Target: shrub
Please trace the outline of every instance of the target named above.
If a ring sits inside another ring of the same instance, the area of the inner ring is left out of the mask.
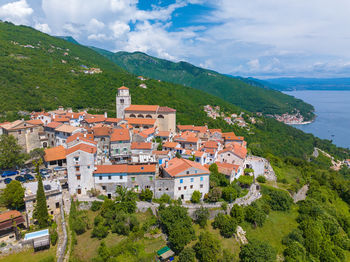
[[[230,212],[231,217],[235,218],[237,222],[238,223],[239,223],[243,222],[244,218],[244,211],[243,207],[239,206],[240,205],[234,204]]]
[[[222,198],[226,201],[230,203],[231,203],[236,199],[238,195],[236,189],[232,187],[225,187],[222,191]]]
[[[141,191],[141,193],[139,195],[139,199],[142,201],[146,201],[151,202],[153,196],[153,192],[149,189],[148,188],[146,189]]]
[[[241,246],[241,251],[239,255],[240,261],[245,262],[259,261],[270,262],[276,261],[276,250],[267,243],[252,239],[251,239],[248,244],[244,245]]]
[[[195,219],[194,219],[196,223],[200,225],[200,227],[204,228],[206,226],[208,218],[209,218],[209,210],[207,208],[201,207],[201,208],[196,210],[194,213]]]
[[[293,201],[292,199],[287,192],[279,190],[271,190],[268,194],[270,198],[268,201],[269,205],[270,205],[272,210],[279,211],[285,211],[290,209],[292,205]]]
[[[94,226],[92,233],[92,237],[95,237],[99,239],[105,238],[108,234],[108,228],[101,223],[97,224],[99,225]]]
[[[219,213],[215,218],[212,224],[213,228],[218,228],[220,231],[220,233],[223,237],[228,238],[232,237],[233,235],[236,231],[237,223],[236,219],[233,218],[227,215],[225,215],[221,213]]]
[[[263,176],[258,176],[256,180],[258,181],[256,182],[262,183],[266,183],[266,178]]]
[[[253,176],[249,176],[245,175],[246,176],[240,176],[238,179],[239,184],[243,187],[249,187],[253,182]]]
[[[211,202],[215,202],[219,201],[219,200],[221,197],[222,193],[221,188],[217,187],[214,187],[214,188],[210,190],[208,196],[208,200]]]
[[[201,195],[201,193],[197,190],[195,190],[192,195],[191,200],[192,203],[200,203]]]
[[[179,262],[193,262],[197,261],[195,259],[195,252],[192,248],[188,247],[186,248],[185,248],[180,252],[179,257]]]
[[[97,201],[93,201],[91,206],[91,210],[95,212],[99,210],[100,210],[101,206],[102,206],[103,202]]]

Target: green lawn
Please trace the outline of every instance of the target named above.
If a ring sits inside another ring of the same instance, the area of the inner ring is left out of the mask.
[[[35,252],[31,249],[28,250],[20,253],[10,254],[12,255],[2,257],[0,258],[0,262],[40,262],[40,260],[46,259],[52,256],[55,260],[56,254],[56,247],[52,247],[48,250],[46,250]]]
[[[286,212],[278,211],[271,211],[266,220],[263,227],[258,227],[254,230],[251,225],[245,222],[243,225],[243,229],[247,232],[247,238],[255,238],[262,241],[267,242],[277,250],[279,255],[283,253],[284,247],[281,242],[282,238],[298,226],[296,219],[298,214],[296,206],[293,206],[291,210]]]

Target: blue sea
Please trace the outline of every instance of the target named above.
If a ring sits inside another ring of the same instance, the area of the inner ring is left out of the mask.
[[[317,90],[311,91],[293,91],[283,92],[285,93],[301,99],[314,106],[317,117],[313,123],[304,125],[293,125],[307,133],[311,133],[320,138],[332,140],[335,145],[343,147],[350,148],[350,91],[321,91]]]

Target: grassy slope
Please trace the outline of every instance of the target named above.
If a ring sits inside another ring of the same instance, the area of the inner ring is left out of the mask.
[[[53,257],[55,258],[56,256],[56,248],[53,247],[48,250],[38,251],[40,252],[34,252],[32,248],[26,251],[18,253],[15,253],[4,257],[0,257],[0,262],[35,262]]]
[[[234,78],[223,75],[213,71],[200,68],[185,62],[176,63],[165,60],[152,57],[140,52],[131,53],[123,52],[114,53],[96,48],[92,48],[114,62],[121,67],[132,73],[188,86],[205,91],[222,98],[229,102],[253,112],[262,112],[268,114],[281,114],[287,112],[292,112],[294,108],[298,108],[306,118],[312,118],[313,107],[300,100],[271,89],[263,88],[257,85],[252,85],[238,78]]]

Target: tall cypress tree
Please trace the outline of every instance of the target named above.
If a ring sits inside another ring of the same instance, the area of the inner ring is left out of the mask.
[[[36,197],[36,204],[34,212],[34,218],[37,219],[38,224],[40,228],[43,228],[49,226],[49,216],[47,206],[46,198],[43,185],[42,179],[39,171],[40,161],[41,163],[40,159],[35,165],[36,165],[36,170],[38,182],[38,187]]]

